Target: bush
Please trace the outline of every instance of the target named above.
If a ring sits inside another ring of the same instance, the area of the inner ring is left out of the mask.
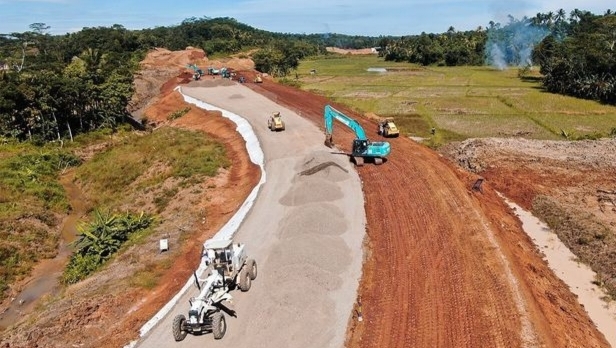
[[[188,113],[191,109],[190,107],[186,107],[184,108],[171,113],[167,118],[167,119],[171,121],[181,117]]]
[[[148,228],[153,221],[153,218],[143,213],[136,215],[129,213],[117,215],[95,209],[95,215],[94,220],[90,223],[79,227],[79,237],[74,244],[75,246],[75,251],[63,273],[62,280],[63,284],[73,284],[83,279],[95,271],[114,255],[129,238],[132,233]]]

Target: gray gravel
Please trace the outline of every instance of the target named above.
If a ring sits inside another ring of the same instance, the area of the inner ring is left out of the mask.
[[[227,317],[228,330],[223,340],[214,340],[212,335],[196,336],[188,335],[183,342],[174,342],[171,330],[173,316],[187,313],[189,297],[197,294],[196,288],[186,294],[168,315],[139,343],[138,347],[298,347],[342,347],[361,275],[362,243],[365,233],[364,204],[359,177],[346,157],[333,154],[323,145],[324,135],[319,129],[293,112],[238,84],[226,82],[224,86],[211,83],[182,88],[186,94],[245,117],[254,128],[265,154],[267,179],[251,211],[241,226],[234,240],[246,244],[249,257],[256,258],[259,268],[259,275],[249,292],[232,291],[237,318]],[[280,111],[286,124],[286,131],[272,133],[267,127],[267,117],[273,111]]]

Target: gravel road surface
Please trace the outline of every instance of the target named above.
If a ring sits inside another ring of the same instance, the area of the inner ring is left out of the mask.
[[[227,317],[227,334],[222,340],[215,340],[211,334],[199,336],[188,335],[183,342],[174,342],[171,329],[173,317],[179,314],[187,315],[189,298],[198,294],[196,287],[184,295],[170,313],[162,320],[138,343],[137,347],[230,347],[343,347],[347,326],[356,297],[362,262],[362,243],[365,233],[364,202],[359,178],[346,156],[333,153],[323,145],[324,135],[316,126],[289,110],[239,84],[226,82],[202,81],[198,86],[181,88],[184,94],[238,114],[250,122],[264,150],[267,179],[252,209],[239,229],[234,240],[246,244],[249,257],[255,258],[259,267],[259,274],[248,293],[233,291],[233,307],[237,312],[237,318]],[[286,131],[272,132],[267,127],[267,118],[273,111],[280,111],[286,124]]]

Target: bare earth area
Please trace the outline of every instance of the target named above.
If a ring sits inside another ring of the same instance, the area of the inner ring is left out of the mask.
[[[297,173],[313,168],[308,164],[312,158],[338,163],[346,172],[331,166],[317,178],[268,176],[273,183],[253,213],[256,235],[240,234],[264,269],[250,292],[237,295],[238,317],[229,320],[228,340],[215,341],[210,337],[187,337],[186,345],[240,346],[319,347],[342,341],[349,347],[610,347],[566,285],[552,272],[514,214],[498,195],[499,191],[523,207],[530,208],[535,197],[546,194],[564,204],[576,204],[611,222],[610,207],[596,200],[596,188],[614,190],[614,158],[597,156],[596,145],[572,147],[558,143],[499,140],[474,140],[445,149],[446,157],[407,138],[390,139],[393,152],[383,166],[367,165],[357,169],[363,192],[366,232],[362,251],[354,238],[336,235],[336,230],[354,231],[338,203],[356,204],[363,200],[337,188],[340,183],[353,181],[353,171],[346,156],[323,151],[322,142],[295,157],[276,145],[274,136],[297,137],[297,144],[311,144],[316,140],[314,126],[322,129],[325,98],[265,80],[263,84],[245,84],[242,88],[249,88],[298,117],[292,131],[268,135],[266,147],[271,163]],[[158,266],[150,250],[131,250],[94,278],[67,289],[64,295],[1,336],[1,347],[119,347],[137,338],[139,328],[176,293],[197,266],[202,243],[225,223],[259,179],[258,169],[248,161],[243,142],[231,124],[216,112],[203,112],[192,106],[190,112],[171,125],[205,131],[224,143],[234,161],[228,173],[221,173],[212,190],[192,201],[177,202],[186,211],[184,216],[187,234],[172,236],[174,254],[168,267]],[[320,258],[317,269],[296,269],[298,278],[276,276],[292,268],[277,271],[275,266],[290,260],[305,262],[312,257],[302,246],[348,249],[345,258]],[[169,113],[187,106],[178,93],[165,93],[142,114],[161,126]],[[144,264],[159,268],[160,285],[149,291],[133,286],[122,277]],[[186,72],[176,65],[177,73],[167,85],[157,79],[144,95],[140,105],[146,107],[148,98],[185,81]],[[333,140],[342,151],[349,151],[353,134],[337,123]],[[340,106],[333,105],[361,122],[372,140],[377,140],[376,123]],[[253,105],[242,104],[241,92],[226,97],[226,106],[250,115]],[[356,291],[348,290],[355,280],[352,259],[363,252],[362,276]],[[349,318],[333,327],[346,326],[346,337],[340,338],[328,320],[332,316]],[[165,346],[173,346],[170,327],[160,324],[164,331],[156,338]],[[294,281],[314,280],[314,287],[290,289]],[[272,333],[293,330],[299,334],[284,340]],[[480,174],[485,179],[480,192],[470,189]],[[310,201],[309,192],[318,190],[326,200]],[[316,295],[315,307],[305,307],[306,296]],[[287,227],[299,224],[309,230],[306,235]],[[152,249],[165,231],[159,231],[148,244]],[[605,155],[614,156],[613,144],[599,150]],[[307,328],[294,325],[296,317],[313,325]],[[319,283],[323,269],[334,282]],[[166,67],[165,58],[154,63],[158,70]],[[302,127],[309,123],[309,135],[303,138]],[[320,215],[322,220],[305,219],[307,214]],[[266,115],[254,124],[265,128]],[[204,208],[208,213],[204,224],[199,215]],[[269,202],[277,209],[267,216]],[[255,71],[245,69],[247,78]],[[195,87],[207,82],[190,82]]]
[[[477,176],[464,171],[435,152],[408,139],[400,138],[391,140],[393,150],[388,162],[381,166],[365,166],[358,170],[364,184],[368,236],[365,262],[359,291],[364,321],[351,321],[347,347],[605,347],[609,346],[565,284],[552,273],[530,239],[522,230],[519,221],[497,195],[489,182],[483,185],[482,193],[470,190]],[[297,110],[317,124],[322,124],[322,110],[327,100],[304,92],[269,83],[254,87],[282,104]],[[353,135],[339,127],[334,138],[348,152]],[[376,123],[362,120],[365,130],[376,129]],[[346,109],[347,114],[359,120],[360,116]]]

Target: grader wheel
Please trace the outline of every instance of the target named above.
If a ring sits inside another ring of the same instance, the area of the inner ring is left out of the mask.
[[[187,335],[187,331],[184,330],[184,326],[186,321],[186,319],[184,315],[178,315],[174,318],[172,326],[173,334],[175,341],[182,341]]]
[[[248,270],[246,266],[240,271],[239,278],[239,287],[242,292],[246,292],[250,290],[251,284],[251,278]]]
[[[256,261],[253,259],[248,259],[246,265],[250,279],[252,280],[256,279],[258,272]]]
[[[222,312],[217,312],[213,314],[212,323],[212,331],[214,338],[218,340],[223,338],[226,332],[226,320]]]

